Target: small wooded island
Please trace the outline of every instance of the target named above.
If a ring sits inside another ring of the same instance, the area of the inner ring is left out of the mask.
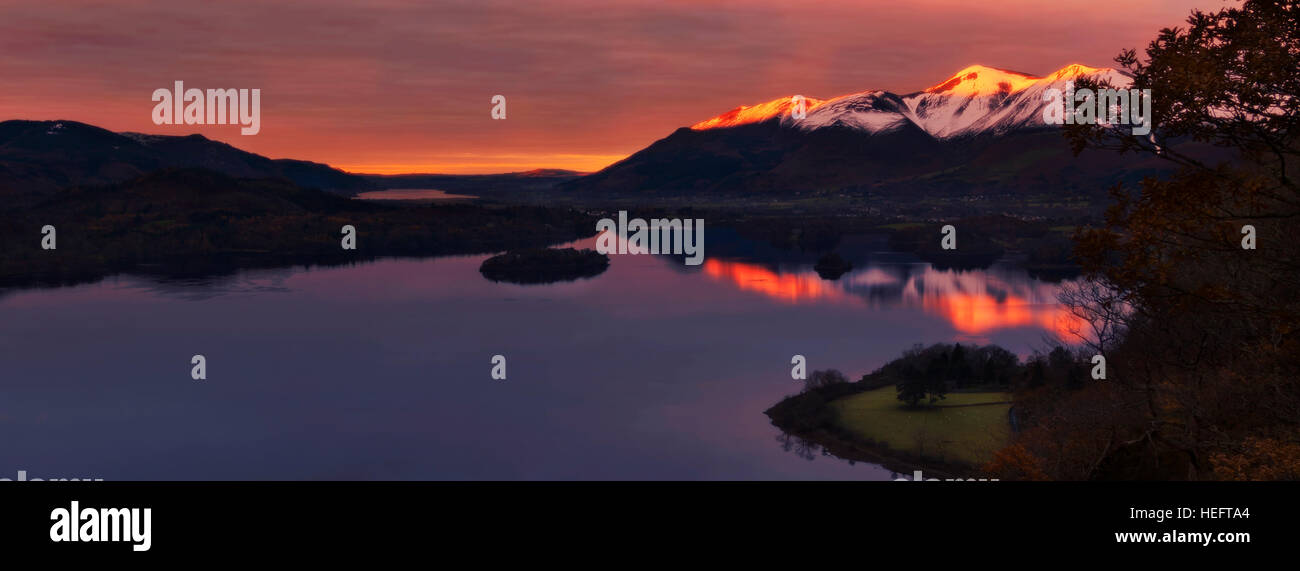
[[[486,259],[480,267],[480,272],[486,278],[493,281],[523,284],[541,284],[592,277],[601,274],[609,267],[609,256],[588,249],[580,250],[569,248],[559,249],[533,248],[506,252]]]

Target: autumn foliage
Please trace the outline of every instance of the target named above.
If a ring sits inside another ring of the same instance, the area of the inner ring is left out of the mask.
[[[1137,188],[1117,186],[1103,226],[1081,230],[1075,237],[1077,255],[1094,287],[1068,300],[1078,313],[1104,320],[1105,337],[1091,340],[1090,350],[1107,357],[1107,378],[1078,388],[1051,386],[1018,389],[1017,406],[1029,419],[1011,447],[999,454],[987,469],[1007,477],[1066,479],[1296,479],[1300,474],[1300,240],[1292,234],[1300,228],[1300,190],[1296,180],[1300,151],[1300,2],[1245,1],[1240,7],[1192,14],[1185,27],[1162,30],[1140,60],[1135,51],[1125,51],[1116,60],[1134,75],[1134,87],[1153,90],[1156,137],[1139,137],[1118,126],[1076,125],[1065,128],[1076,149],[1106,148],[1125,153],[1151,153],[1177,163],[1180,172],[1165,179],[1147,178]],[[1231,160],[1208,162],[1197,149],[1228,151]]]

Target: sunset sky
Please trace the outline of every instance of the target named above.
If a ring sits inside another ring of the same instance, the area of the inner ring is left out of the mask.
[[[266,156],[320,161],[354,172],[509,172],[544,167],[594,171],[682,127],[735,108],[793,94],[823,98],[876,88],[903,93],[924,89],[975,63],[1041,75],[1073,62],[1106,67],[1122,47],[1144,47],[1161,27],[1180,25],[1192,8],[1212,9],[1225,5],[1219,1],[1067,0],[751,1],[411,0],[279,2],[186,0],[97,2],[0,0],[0,119],[74,119],[118,131],[205,135]],[[261,133],[242,137],[237,126],[157,126],[151,120],[151,93],[180,79],[193,88],[256,88],[262,90]],[[497,93],[508,97],[508,119],[492,121],[490,98]]]

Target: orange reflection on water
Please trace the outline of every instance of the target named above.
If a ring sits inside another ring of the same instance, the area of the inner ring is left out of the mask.
[[[932,297],[926,296],[923,306],[928,311],[942,316],[960,332],[972,335],[983,334],[994,330],[1013,327],[1036,326],[1050,332],[1063,340],[1074,340],[1074,331],[1079,331],[1079,320],[1064,307],[1054,304],[1034,303],[1021,297],[1009,295],[1000,300],[989,294],[954,292],[946,292]]]
[[[753,291],[786,303],[803,303],[824,302],[871,306],[885,304],[902,307],[916,307],[943,318],[964,335],[978,336],[1000,329],[1031,326],[1040,328],[1067,342],[1079,342],[1076,332],[1081,331],[1083,323],[1055,300],[1059,286],[1036,281],[1026,276],[1018,280],[1003,279],[986,272],[962,272],[927,268],[906,277],[893,277],[887,270],[876,267],[854,272],[837,281],[824,280],[813,271],[782,273],[757,264],[712,258],[705,261],[703,271],[709,277],[732,284],[745,291]],[[874,289],[895,292],[891,295],[870,295]]]
[[[740,262],[723,261],[712,258],[704,260],[703,272],[711,278],[728,281],[746,291],[755,291],[784,302],[795,303],[818,300],[829,300],[844,301],[848,299],[846,293],[822,279],[816,274],[799,273],[785,274],[777,273],[759,265]]]

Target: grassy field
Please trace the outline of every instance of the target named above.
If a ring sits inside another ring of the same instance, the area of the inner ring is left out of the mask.
[[[1006,445],[1010,438],[1008,419],[1009,404],[987,404],[1010,401],[1010,394],[997,392],[965,393],[951,393],[938,406],[910,409],[897,400],[895,387],[889,386],[831,401],[830,406],[838,414],[838,424],[858,436],[896,450],[943,461],[979,465],[989,460],[993,452]]]

